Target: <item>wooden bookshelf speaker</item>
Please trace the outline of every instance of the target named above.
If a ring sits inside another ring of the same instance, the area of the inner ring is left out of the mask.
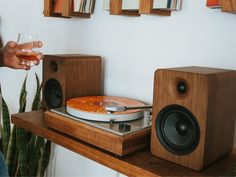
[[[153,104],[153,114],[151,140],[151,151],[153,155],[197,171],[201,170],[211,163],[222,157],[231,151],[233,147],[234,130],[236,111],[235,107],[236,103],[236,72],[231,70],[197,67],[183,67],[181,68],[160,69],[155,72]]]
[[[49,109],[65,106],[65,103],[68,99],[81,96],[85,96],[102,95],[102,60],[99,56],[77,55],[45,55],[43,62],[43,105],[44,109],[51,110]]]

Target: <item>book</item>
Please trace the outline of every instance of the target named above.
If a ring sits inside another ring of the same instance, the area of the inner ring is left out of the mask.
[[[167,9],[168,7],[168,1],[170,0],[154,0],[153,3],[153,9]]]
[[[139,10],[139,0],[123,0],[122,3],[122,10]]]
[[[153,9],[157,9],[170,10],[179,10],[181,9],[182,1],[183,0],[154,0],[153,3]]]
[[[222,7],[222,0],[207,0],[206,5],[207,7],[212,8],[218,8]],[[229,1],[231,0],[227,0]]]
[[[171,2],[171,6],[168,8],[171,10],[181,10],[182,2],[182,0],[172,0]]]
[[[90,0],[89,7],[89,13],[93,13],[94,12],[95,4],[95,0]]]
[[[53,6],[53,13],[62,13],[62,0],[53,0],[53,4],[52,2]]]
[[[80,6],[80,4],[81,0],[73,0],[73,11],[75,12],[79,12]]]
[[[182,4],[182,0],[177,0],[177,1],[176,5],[175,10],[181,10]]]
[[[103,10],[105,10],[109,11],[110,9],[110,0],[103,0]]]

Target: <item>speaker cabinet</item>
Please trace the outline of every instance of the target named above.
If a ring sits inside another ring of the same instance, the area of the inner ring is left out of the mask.
[[[151,139],[151,151],[153,155],[195,170],[201,170],[208,165],[231,151],[233,147],[234,130],[236,111],[236,71],[228,70],[200,67],[184,67],[180,68],[160,69],[155,72],[154,82],[153,115]]]
[[[99,56],[77,55],[45,55],[43,62],[43,107],[48,110],[59,107],[64,106],[67,100],[74,97],[98,95],[102,95],[102,60]]]

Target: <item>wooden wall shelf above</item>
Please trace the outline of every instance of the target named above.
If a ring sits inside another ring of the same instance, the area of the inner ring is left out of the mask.
[[[92,13],[78,12],[74,12],[73,7],[73,0],[44,0],[44,12],[43,12],[45,17],[59,17],[66,18],[75,17],[86,18],[90,18],[91,14]]]
[[[210,8],[216,9],[217,8],[221,8],[221,11],[224,12],[232,13],[236,13],[236,0],[206,0],[206,6]]]
[[[236,0],[222,0],[221,4],[222,2],[222,10],[223,12],[236,13]]]
[[[113,15],[123,15],[136,16],[140,16],[140,14],[154,14],[164,16],[170,16],[171,14],[171,10],[165,9],[155,9],[153,8],[154,0],[139,0],[139,8],[138,6],[137,10],[123,10],[122,7],[122,2],[125,0],[110,0],[110,14]]]
[[[42,111],[34,111],[30,112],[12,115],[10,120],[18,127],[25,128],[26,130],[43,137],[57,144],[62,146],[90,159],[126,175],[128,176],[137,177],[145,176],[150,177],[173,176],[236,176],[236,148],[232,153],[220,160],[214,163],[202,171],[200,172],[194,171],[175,164],[158,158],[151,154],[149,148],[144,149],[128,155],[123,157],[119,157],[113,154],[91,145],[82,141],[46,127]]]

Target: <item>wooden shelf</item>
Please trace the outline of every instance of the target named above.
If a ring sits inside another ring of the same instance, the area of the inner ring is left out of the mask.
[[[222,11],[225,12],[236,13],[236,0],[222,0]]]
[[[62,12],[60,13],[54,13],[53,10],[53,0],[44,0],[44,16],[47,17],[59,17],[66,18],[75,17],[86,18],[90,18],[91,14],[90,13],[74,12],[73,9],[73,0],[62,0]]]
[[[236,176],[236,150],[227,156],[211,165],[207,168],[200,172],[194,171],[166,161],[153,156],[150,152],[149,148],[144,149],[139,151],[123,157],[119,157],[115,155],[103,150],[84,142],[48,128],[45,125],[42,111],[34,111],[32,112],[24,113],[12,115],[11,120],[16,126],[23,128],[33,133],[41,136],[55,143],[73,151],[99,163],[117,171],[124,174],[128,176],[139,177],[147,176],[149,177],[172,176]]]
[[[206,6],[213,9],[218,8],[216,9],[221,8],[221,11],[224,12],[232,13],[236,13],[236,0],[222,0],[218,1],[206,0]]]
[[[122,10],[122,0],[110,0],[110,14],[113,15],[123,15],[136,16],[140,16],[140,14],[154,14],[164,16],[170,16],[172,11],[168,10],[153,9],[153,0],[139,0],[139,9],[135,10]]]

